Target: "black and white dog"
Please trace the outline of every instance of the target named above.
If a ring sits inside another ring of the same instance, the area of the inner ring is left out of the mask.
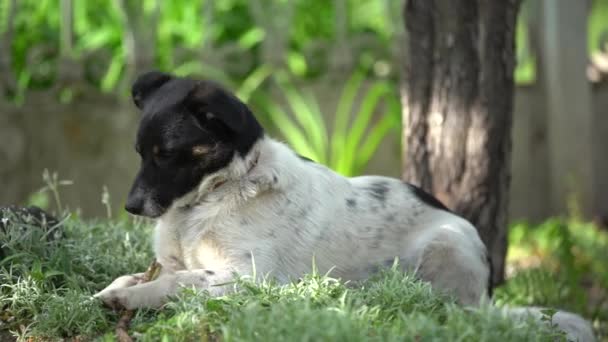
[[[136,149],[143,160],[125,206],[128,212],[157,219],[154,247],[157,259],[163,266],[163,273],[156,281],[135,285],[142,274],[122,276],[96,295],[109,305],[130,308],[161,306],[168,296],[176,293],[183,286],[205,289],[212,295],[223,295],[234,288],[229,284],[236,275],[252,275],[254,263],[257,275],[272,276],[280,282],[296,279],[311,271],[314,263],[319,272],[331,271],[331,276],[352,281],[363,280],[398,258],[400,265],[437,289],[452,294],[462,305],[477,306],[487,298],[490,275],[486,249],[475,228],[470,223],[446,209],[440,202],[416,187],[396,179],[374,176],[346,178],[323,166],[300,157],[287,146],[265,135],[263,129],[245,104],[215,83],[174,76],[158,72],[150,72],[139,77],[132,89],[133,100],[143,114],[137,135]]]

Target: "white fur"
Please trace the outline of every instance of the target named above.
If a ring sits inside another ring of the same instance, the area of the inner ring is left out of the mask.
[[[434,208],[421,201],[406,184],[397,179],[375,176],[348,178],[339,175],[321,165],[302,160],[288,147],[265,136],[245,157],[236,156],[227,167],[205,178],[197,189],[177,200],[156,224],[154,246],[157,259],[163,266],[163,273],[157,281],[133,286],[135,276],[121,277],[97,295],[107,303],[118,303],[127,308],[161,305],[167,296],[176,293],[181,286],[194,286],[208,290],[216,296],[231,290],[232,286],[216,286],[231,282],[235,274],[252,275],[252,255],[258,276],[271,276],[283,283],[312,271],[313,261],[321,274],[331,270],[331,275],[345,280],[356,281],[366,279],[380,267],[390,265],[396,257],[404,268],[413,271],[422,279],[430,282],[434,288],[452,293],[462,304],[476,306],[485,299],[489,275],[485,247],[473,226],[465,220],[447,211]],[[378,184],[382,184],[376,192],[371,189]]]

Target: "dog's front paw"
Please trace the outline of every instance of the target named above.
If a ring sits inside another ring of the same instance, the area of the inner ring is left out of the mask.
[[[133,309],[129,302],[129,297],[127,292],[123,289],[110,289],[108,290],[104,290],[92,296],[101,300],[107,306],[115,310],[124,309],[122,308],[129,309]]]

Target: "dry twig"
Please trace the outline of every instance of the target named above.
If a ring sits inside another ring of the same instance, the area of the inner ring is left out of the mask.
[[[132,338],[128,335],[128,327],[135,313],[135,310],[124,310],[121,315],[115,329],[116,334],[118,342],[133,342]],[[138,283],[139,284],[145,283],[153,280],[157,278],[160,272],[162,266],[154,259],[153,261],[144,274],[142,278]]]

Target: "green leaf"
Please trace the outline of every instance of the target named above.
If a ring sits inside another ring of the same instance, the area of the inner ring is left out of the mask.
[[[258,27],[252,27],[238,39],[238,45],[243,49],[247,50],[252,48],[263,40],[266,34],[264,30]]]
[[[346,137],[342,162],[346,168],[351,169],[349,165],[353,165],[353,161],[359,154],[357,152],[360,145],[363,141],[364,134],[370,127],[373,115],[382,96],[386,95],[387,101],[391,101],[392,89],[386,82],[375,82],[366,93],[360,105],[360,109],[355,117],[349,133]]]
[[[31,256],[31,254],[24,252],[20,253],[17,253],[6,256],[1,260],[0,261],[0,266],[9,265],[10,265],[10,261],[17,259],[18,260],[19,258]]]
[[[109,91],[115,87],[118,83],[121,77],[124,64],[124,59],[121,52],[113,56],[111,60],[110,64],[101,82],[101,87],[103,91]]]
[[[256,101],[262,105],[270,118],[280,130],[282,134],[294,150],[304,156],[317,161],[319,157],[313,149],[311,149],[309,142],[303,133],[301,129],[298,128],[285,112],[263,94],[258,94],[256,97]]]
[[[318,106],[313,96],[309,95],[306,98],[298,92],[289,80],[287,75],[283,73],[277,73],[277,79],[297,122],[301,126],[311,145],[312,149],[317,157],[322,159],[314,159],[325,164],[325,159],[327,144],[324,133],[325,127],[322,116],[318,111]]]
[[[339,100],[335,116],[334,130],[331,138],[332,155],[331,164],[334,165],[338,164],[341,155],[345,149],[346,141],[345,141],[350,117],[357,93],[364,79],[363,73],[356,71],[346,83]]]
[[[173,71],[174,74],[180,76],[185,76],[200,75],[204,77],[209,79],[213,79],[221,83],[229,83],[230,78],[224,71],[220,69],[200,61],[190,61],[182,64],[174,68]]]
[[[54,270],[52,270],[44,272],[44,278],[47,279],[56,276],[63,276],[67,275],[63,272]]]
[[[289,51],[287,57],[287,64],[291,72],[295,75],[300,77],[304,77],[307,72],[307,63],[305,57],[300,53],[293,51]]]
[[[82,38],[76,48],[80,51],[84,51],[95,50],[108,46],[111,42],[120,40],[120,32],[116,30],[113,30],[109,27],[102,29],[88,33],[82,36]]]
[[[243,101],[247,103],[252,95],[262,84],[266,80],[272,75],[273,70],[271,66],[267,65],[262,65],[257,68],[243,81],[241,86],[236,92],[237,97],[238,97]]]
[[[354,170],[355,173],[359,174],[375,152],[382,141],[390,130],[394,129],[399,122],[399,118],[393,115],[385,115],[370,133],[359,151]]]

